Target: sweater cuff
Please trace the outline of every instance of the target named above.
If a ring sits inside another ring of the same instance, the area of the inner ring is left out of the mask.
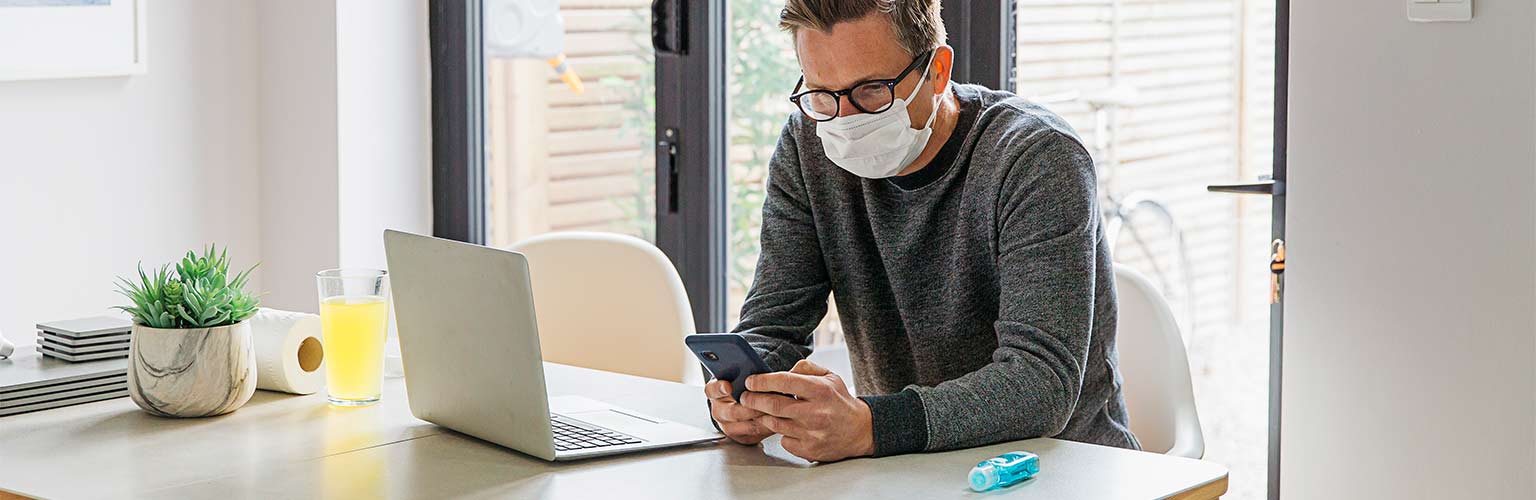
[[[867,396],[859,396],[870,407],[872,418],[873,437],[875,452],[873,456],[878,457],[922,451],[926,448],[928,439],[926,417],[922,400],[916,391],[904,390],[894,394]]]

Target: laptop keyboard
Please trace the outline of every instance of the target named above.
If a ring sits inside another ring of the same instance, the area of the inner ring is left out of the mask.
[[[639,439],[608,430],[570,421],[558,415],[551,415],[551,422],[554,435],[554,442],[556,451],[571,451],[641,443]]]

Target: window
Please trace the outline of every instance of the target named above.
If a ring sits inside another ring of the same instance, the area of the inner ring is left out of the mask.
[[[1207,193],[1205,185],[1255,177],[1270,173],[1273,124],[1275,3],[1261,0],[1019,0],[1017,7],[1017,92],[1045,104],[1063,116],[1080,132],[1100,166],[1100,193],[1106,206],[1127,209],[1113,249],[1115,261],[1138,269],[1158,283],[1172,302],[1184,331],[1207,443],[1207,458],[1229,465],[1234,477],[1265,478],[1266,385],[1269,333],[1267,300],[1270,199]],[[1233,481],[1230,496],[1248,499],[1265,497],[1263,480]],[[1156,208],[1166,207],[1184,238],[1182,259],[1175,233]]]
[[[499,248],[543,232],[580,230],[624,233],[655,241],[655,192],[653,151],[655,75],[650,38],[650,2],[634,0],[560,0],[558,9],[564,24],[565,63],[580,81],[580,89],[565,81],[543,55],[525,47],[533,41],[509,35],[505,43],[497,37],[497,23],[515,23],[514,16],[529,14],[490,1],[485,12],[485,113],[487,242]]]
[[[736,325],[747,292],[751,286],[759,252],[759,235],[768,165],[786,120],[797,111],[787,99],[800,73],[790,36],[778,29],[778,18],[783,0],[741,0],[732,3],[729,13],[729,49],[727,54],[729,105],[727,112],[728,138],[727,197],[727,324]],[[818,345],[841,344],[841,328],[833,305],[816,331],[815,340]]]
[[[501,246],[547,231],[580,230],[620,232],[647,238],[667,253],[682,274],[701,330],[725,329],[733,324],[755,268],[766,162],[784,119],[794,110],[782,99],[798,71],[788,37],[776,29],[781,0],[745,0],[731,3],[628,0],[476,0],[468,2],[433,1],[434,232],[440,236]],[[986,27],[986,19],[1002,19],[1006,1],[971,2],[946,0],[946,19],[957,18],[950,35],[975,47],[993,46],[1004,33]],[[585,85],[583,92],[549,67],[555,54],[538,34],[548,33],[563,43],[565,63]],[[1004,75],[1002,65],[960,61],[955,71],[962,80],[968,73]],[[838,342],[835,309],[818,336],[820,342]],[[661,36],[667,46],[657,47],[646,35]],[[968,35],[971,24],[982,31]]]

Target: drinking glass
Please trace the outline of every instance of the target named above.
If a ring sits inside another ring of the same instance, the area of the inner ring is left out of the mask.
[[[331,404],[339,406],[366,406],[380,401],[388,317],[388,277],[386,271],[373,269],[332,269],[317,273],[323,343],[326,353],[326,380],[328,398]]]

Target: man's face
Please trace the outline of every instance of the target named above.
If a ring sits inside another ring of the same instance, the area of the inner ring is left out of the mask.
[[[842,90],[868,80],[895,78],[911,63],[914,57],[903,50],[888,19],[880,14],[872,14],[861,19],[836,24],[826,33],[813,29],[798,29],[795,36],[797,54],[807,89]],[[912,72],[895,87],[894,97],[906,100],[921,79],[922,88],[907,109],[912,128],[920,128],[926,122],[936,103],[931,96],[946,91],[952,54],[948,47],[941,47],[935,52],[933,64],[928,68],[929,79],[922,79],[922,66]],[[839,108],[839,117],[862,113],[844,96]]]

